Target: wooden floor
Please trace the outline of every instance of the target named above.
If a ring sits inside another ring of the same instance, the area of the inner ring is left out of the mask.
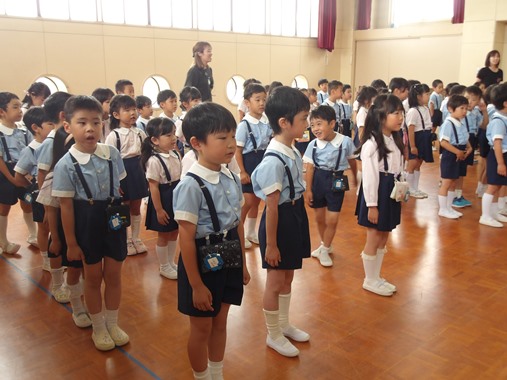
[[[466,182],[465,197],[473,201],[473,206],[464,210],[464,217],[457,221],[438,218],[437,211],[438,164],[423,165],[421,189],[431,194],[427,200],[412,200],[403,206],[402,223],[390,237],[382,275],[398,286],[398,293],[388,299],[362,290],[363,271],[360,256],[366,231],[358,225],[352,213],[356,203],[354,190],[347,193],[337,235],[334,240],[334,267],[322,268],[316,259],[308,259],[295,277],[291,321],[311,334],[311,342],[296,344],[301,352],[299,358],[284,358],[265,346],[266,331],[261,304],[265,273],[260,267],[258,248],[248,251],[247,258],[252,280],[246,288],[242,306],[231,308],[224,371],[226,379],[507,379],[507,270],[506,229],[496,229],[479,225],[480,201],[475,195],[475,167]],[[160,278],[154,247],[156,234],[144,232],[143,236],[150,253],[127,258],[123,273],[123,296],[119,323],[130,334],[131,342],[123,348],[102,354],[93,348],[91,330],[74,327],[68,307],[57,304],[49,295],[50,274],[42,271],[40,255],[24,243],[18,256],[0,255],[0,379],[192,379],[186,352],[188,320],[176,311],[176,282]],[[19,206],[14,206],[10,220],[9,236],[12,241],[23,243],[26,233]],[[315,226],[311,221],[313,249],[320,244]],[[314,214],[309,210],[310,221]]]

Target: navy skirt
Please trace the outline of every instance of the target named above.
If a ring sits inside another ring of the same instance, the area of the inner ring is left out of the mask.
[[[377,203],[378,213],[378,223],[376,224],[371,223],[368,219],[368,208],[364,196],[362,183],[358,195],[355,214],[358,216],[358,224],[365,227],[377,229],[379,231],[390,232],[400,224],[401,218],[401,202],[397,202],[389,197],[394,187],[394,174],[379,173],[378,205]]]
[[[491,149],[488,155],[487,160],[486,177],[487,175],[487,183],[493,185],[498,185],[503,186],[507,185],[507,177],[502,176],[498,174],[497,169],[498,163],[493,149]],[[507,152],[503,154],[504,162],[507,162]]]
[[[88,201],[80,200],[74,200],[75,233],[77,242],[84,254],[86,264],[91,265],[101,262],[104,257],[109,257],[117,261],[124,261],[127,255],[126,228],[122,228],[114,232],[108,228],[108,222],[106,216],[106,209],[110,203],[107,201],[94,201],[92,205]]]
[[[415,132],[415,144],[418,150],[418,154],[414,155],[410,153],[410,142],[408,143],[409,149],[409,159],[421,159],[426,162],[434,162],[432,147],[431,134],[431,130],[423,130],[421,131]]]
[[[173,193],[174,189],[179,182],[180,181],[175,181],[171,183],[159,184],[159,189],[162,206],[169,216],[170,219],[168,225],[162,225],[158,222],[157,215],[152,199],[151,194],[148,201],[146,215],[146,220],[145,225],[147,229],[160,232],[170,232],[178,229],[178,223],[174,220],[173,201]]]
[[[466,161],[457,161],[457,158],[455,154],[445,149],[442,149],[441,159],[440,160],[441,178],[446,179],[457,179],[461,176],[466,176],[467,170],[467,166]],[[457,148],[461,150],[465,150],[467,146],[463,145],[459,145]]]
[[[148,186],[144,171],[141,165],[140,155],[135,157],[127,158],[123,159],[123,161],[127,175],[127,177],[120,181],[120,186],[123,193],[122,199],[125,201],[141,199],[148,196]]]
[[[308,220],[303,197],[293,203],[289,201],[278,206],[277,245],[281,256],[281,260],[278,267],[272,267],[266,263],[265,259],[266,245],[266,208],[264,209],[259,227],[259,242],[263,269],[269,269],[292,270],[302,268],[302,260],[310,256],[310,237]]]
[[[264,156],[265,150],[259,150],[255,151],[252,151],[248,153],[242,155],[243,157],[243,164],[247,173],[248,173],[250,177],[252,173],[262,160],[263,156]],[[247,184],[242,184],[242,193],[253,193],[253,187],[251,182]]]
[[[17,187],[11,182],[0,172],[0,204],[13,205],[17,203],[18,199],[23,199],[23,196],[26,192],[25,188]],[[12,176],[16,175],[14,169],[16,162],[5,162],[8,169]]]
[[[232,269],[224,268],[214,272],[201,273],[201,278],[204,284],[210,291],[212,295],[212,303],[213,311],[203,311],[196,309],[193,305],[193,300],[192,295],[193,291],[188,278],[182,256],[180,255],[178,263],[178,310],[185,315],[200,317],[216,317],[220,311],[222,303],[236,305],[241,305],[243,294],[243,273],[242,268]],[[229,231],[225,240],[233,240],[239,238],[236,228]],[[195,239],[197,262],[200,267],[199,258],[197,254],[198,247],[206,244],[206,239]],[[210,238],[211,243],[222,241],[222,235],[212,235]]]

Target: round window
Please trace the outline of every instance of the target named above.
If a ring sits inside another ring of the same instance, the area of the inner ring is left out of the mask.
[[[229,79],[227,83],[226,90],[227,97],[232,104],[237,105],[241,103],[243,99],[243,85],[245,78],[239,75],[235,75]]]
[[[308,89],[308,82],[307,78],[303,75],[298,75],[294,77],[294,78],[291,85],[293,88],[304,89]]]
[[[157,101],[157,97],[160,91],[166,90],[170,88],[168,81],[164,77],[157,75],[152,75],[146,79],[143,85],[143,95],[149,97],[151,100],[154,108],[159,108]]]
[[[51,93],[62,91],[66,92],[68,91],[67,87],[63,81],[59,78],[55,76],[45,75],[47,76],[42,76],[36,79],[35,82],[40,82],[46,84],[49,88]]]

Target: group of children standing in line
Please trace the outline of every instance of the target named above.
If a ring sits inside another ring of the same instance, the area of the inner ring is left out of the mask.
[[[303,257],[316,257],[324,267],[332,266],[333,241],[346,190],[356,182],[358,190],[356,213],[359,224],[367,229],[366,243],[361,254],[365,274],[363,289],[389,297],[398,289],[380,275],[389,234],[400,222],[401,204],[390,197],[395,183],[406,170],[413,198],[427,198],[418,187],[422,162],[433,162],[432,131],[439,123],[437,109],[450,112],[440,127],[441,166],[440,217],[459,218],[451,206],[456,197],[457,180],[466,174],[466,157],[472,157],[474,146],[470,136],[488,126],[484,139],[492,148],[487,155],[487,189],[483,197],[482,224],[497,226],[502,211],[494,201],[506,181],[505,164],[507,116],[507,86],[499,85],[490,93],[496,111],[489,124],[485,106],[478,106],[482,91],[473,85],[441,102],[442,83],[435,80],[431,96],[428,86],[393,77],[387,94],[385,82],[376,81],[360,91],[354,106],[350,108],[351,87],[336,81],[319,81],[320,93],[280,86],[267,92],[263,85],[252,81],[244,90],[244,116],[238,125],[229,111],[215,103],[201,103],[198,89],[184,88],[179,97],[186,114],[176,118],[177,97],[171,90],[163,90],[156,99],[162,110],[161,117],[153,118],[151,100],[143,95],[135,98],[132,82],[118,81],[116,96],[109,89],[97,89],[90,98],[59,92],[50,96],[47,90],[30,89],[24,118],[17,95],[0,92],[1,146],[0,177],[0,246],[5,253],[15,254],[20,247],[6,239],[8,211],[20,199],[30,234],[29,243],[40,246],[45,268],[52,272],[52,293],[58,302],[70,301],[76,326],[93,328],[92,338],[96,348],[104,351],[128,343],[130,337],[117,325],[121,294],[121,266],[127,255],[147,251],[139,237],[142,199],[149,195],[145,227],[158,232],[156,251],[162,276],[178,280],[178,310],[190,317],[189,358],[196,379],[221,379],[226,339],[227,315],[231,304],[241,305],[244,286],[251,280],[246,264],[244,247],[259,244],[263,268],[267,269],[263,306],[268,333],[266,345],[284,356],[292,357],[300,354],[293,342],[307,342],[311,335],[288,322],[294,271],[301,268]],[[311,253],[308,220],[304,202],[314,209],[321,245]],[[256,227],[260,199],[265,205],[257,231]],[[174,258],[179,235],[181,252],[177,265]],[[68,267],[67,286],[63,286],[63,265]],[[81,300],[83,284],[86,308]],[[15,125],[23,118],[25,128]],[[222,254],[206,249],[211,245]],[[133,231],[127,238],[127,225]]]

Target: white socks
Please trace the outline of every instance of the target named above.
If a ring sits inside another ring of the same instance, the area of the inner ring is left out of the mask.
[[[67,284],[68,289],[69,287],[70,293],[70,302],[72,309],[73,314],[76,315],[86,312],[85,308],[82,302],[81,295],[82,297],[82,287],[80,282],[78,280],[78,283],[73,285]]]
[[[490,219],[493,218],[492,212],[491,212],[493,200],[494,196],[492,194],[484,193],[483,197],[482,198],[482,217]]]
[[[135,240],[139,239],[140,227],[141,219],[141,215],[131,215],[131,223],[132,235],[132,239]]]
[[[28,213],[23,212],[23,218],[28,229],[29,235],[31,237],[36,237],[37,235],[37,228],[36,224],[33,220],[33,214],[32,212]]]
[[[384,249],[377,249],[376,262],[376,276],[379,281],[381,279],[380,272],[381,274],[381,269],[385,253],[387,252],[387,249],[383,248]]]
[[[420,172],[421,171],[414,171],[414,190],[418,191],[419,189]]]
[[[213,380],[210,373],[209,369],[208,367],[205,371],[201,372],[199,372],[193,371],[194,379],[197,380]]]
[[[448,210],[447,201],[447,196],[439,195],[438,195],[438,200],[440,212],[443,212]]]
[[[506,203],[506,199],[507,197],[499,197],[498,200],[498,210],[501,211],[505,208]]]
[[[257,236],[255,229],[256,223],[257,218],[251,218],[247,216],[244,224],[245,232],[245,236],[248,237]]]
[[[415,184],[415,177],[414,173],[407,173],[406,178],[407,183],[408,181],[409,187],[409,191],[413,193],[416,191]]]
[[[108,329],[114,326],[117,326],[118,322],[118,309],[114,310],[107,310],[106,308],[105,313],[105,322],[106,326]]]
[[[452,210],[452,205],[453,201],[456,196],[456,195],[455,191],[448,191],[447,196],[447,208],[448,210]]]
[[[289,294],[279,294],[279,319],[278,317],[279,325],[281,330],[289,326],[289,310],[291,298],[291,293],[287,293]]]
[[[462,196],[462,189],[456,189],[455,192],[455,197],[457,198],[461,198]]]
[[[103,331],[106,330],[106,322],[104,317],[104,313],[105,312],[101,311],[99,313],[95,314],[90,314],[90,318],[92,322],[92,326],[93,330],[94,333],[98,333]]]
[[[160,266],[161,269],[166,269],[170,266],[168,250],[168,246],[162,246],[156,245],[156,248],[155,248],[158,259]]]
[[[52,290],[55,290],[59,288],[63,285],[64,279],[64,269],[62,267],[55,269],[51,268],[52,284]]]
[[[9,243],[8,242],[6,235],[8,222],[8,217],[6,216],[0,216],[0,246],[5,246]]]
[[[168,241],[167,250],[168,263],[173,269],[177,269],[177,264],[174,262],[176,250],[176,241]]]
[[[282,331],[280,327],[279,318],[279,312],[278,310],[274,311],[263,310],[264,312],[266,322],[266,326],[268,331],[268,335],[275,341],[281,337],[283,337]]]
[[[377,255],[368,255],[363,252],[362,251],[361,256],[363,260],[363,264],[365,275],[365,280],[370,283],[373,283],[378,281],[377,274]]]
[[[223,380],[223,361],[217,362],[215,362],[208,360],[208,369],[210,373],[211,377],[212,380]]]

